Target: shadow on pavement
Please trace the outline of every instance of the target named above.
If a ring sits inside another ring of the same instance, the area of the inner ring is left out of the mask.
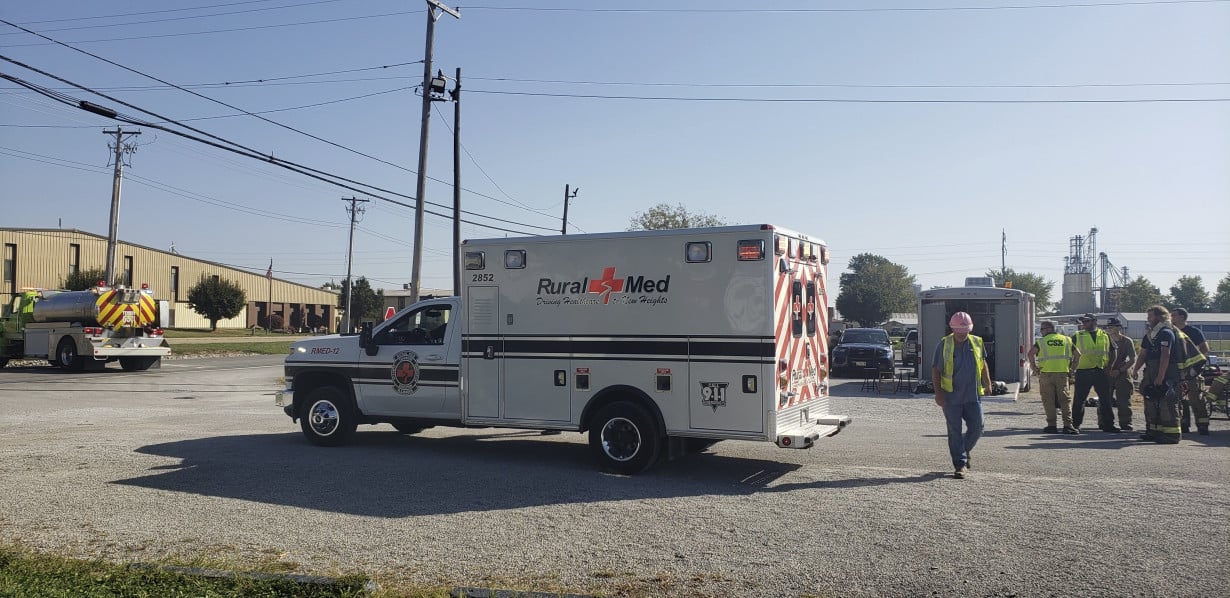
[[[436,437],[409,437],[393,432],[368,431],[357,434],[352,445],[338,448],[312,447],[297,433],[208,437],[140,447],[139,453],[178,459],[180,463],[150,467],[148,475],[113,481],[122,485],[307,508],[322,511],[387,518],[513,509],[544,505],[714,495],[750,495],[763,492],[782,492],[812,488],[837,490],[904,482],[927,481],[930,477],[827,480],[769,485],[799,469],[799,465],[703,452],[660,464],[646,473],[629,477],[602,473],[595,468],[586,440],[568,436],[541,437],[535,430]]]

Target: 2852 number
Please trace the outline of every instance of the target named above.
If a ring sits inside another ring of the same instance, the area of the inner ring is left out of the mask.
[[[472,274],[472,282],[494,282],[494,274],[488,273],[481,274]]]

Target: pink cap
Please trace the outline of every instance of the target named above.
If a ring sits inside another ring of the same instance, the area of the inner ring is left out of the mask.
[[[949,324],[954,333],[967,333],[971,332],[973,328],[973,324],[971,316],[965,312],[957,312],[952,315]]]

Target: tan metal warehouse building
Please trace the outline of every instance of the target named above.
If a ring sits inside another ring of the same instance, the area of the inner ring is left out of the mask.
[[[193,311],[187,304],[188,290],[203,276],[214,276],[233,281],[244,291],[248,306],[238,317],[218,322],[218,328],[242,328],[266,324],[268,314],[280,315],[288,327],[325,327],[332,333],[337,328],[338,293],[250,272],[203,260],[133,244],[121,240],[117,242],[115,271],[118,282],[131,286],[149,285],[156,299],[168,301],[171,328],[208,328],[209,321]],[[0,228],[0,304],[6,316],[17,291],[26,287],[56,289],[60,287],[68,274],[82,270],[105,269],[108,238],[79,230],[57,229]]]

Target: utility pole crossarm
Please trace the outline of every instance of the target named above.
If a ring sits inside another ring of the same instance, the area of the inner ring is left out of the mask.
[[[426,0],[430,7],[437,8],[446,13],[458,19],[461,17],[459,10],[453,9],[436,0]]]

